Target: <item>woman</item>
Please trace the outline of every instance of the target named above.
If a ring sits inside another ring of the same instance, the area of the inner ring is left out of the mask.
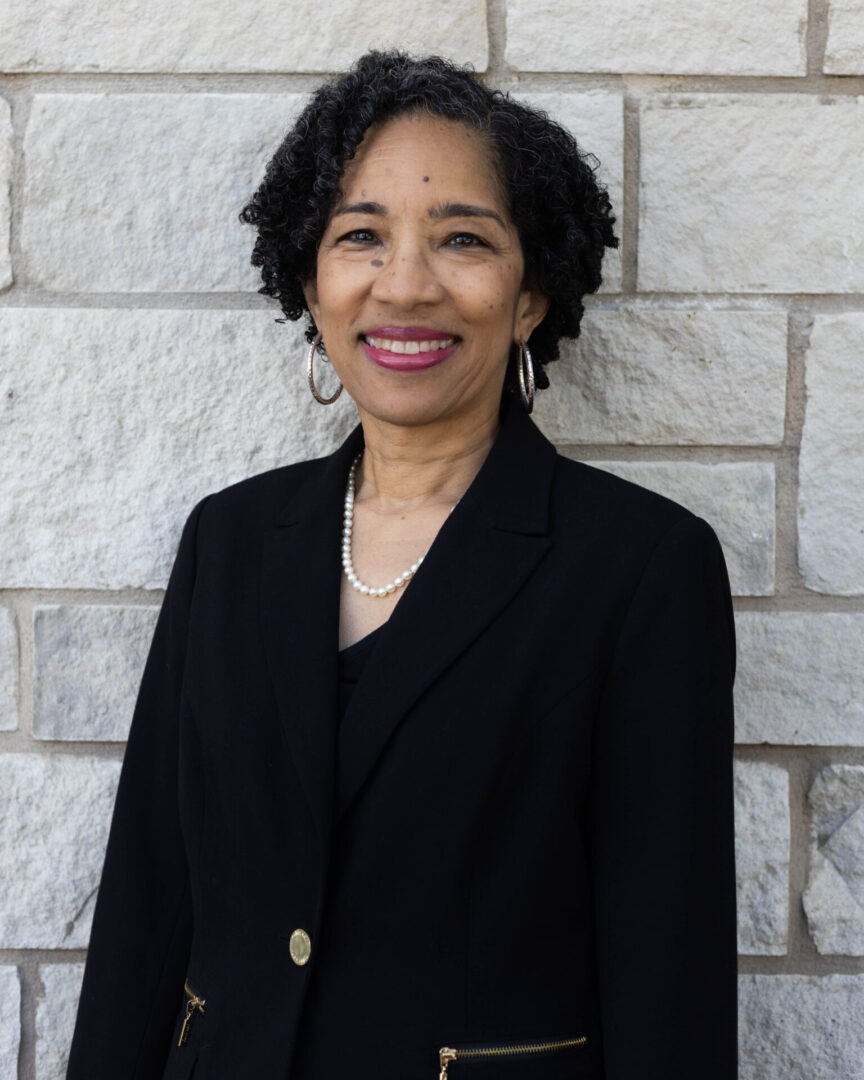
[[[68,1075],[73,1080],[247,1080],[590,1078],[594,1080],[728,1080],[735,1075],[735,931],[731,761],[735,642],[723,551],[710,525],[674,502],[592,467],[560,458],[527,416],[562,336],[577,336],[584,294],[598,288],[603,247],[615,246],[609,201],[574,142],[561,128],[441,60],[373,53],[318,92],[276,154],[243,217],[259,229],[253,260],[288,319],[310,313],[309,384],[318,400],[329,400],[314,379],[321,341],[361,423],[332,456],[265,473],[202,500],[187,521],[151,649],[131,730],[101,884]]]

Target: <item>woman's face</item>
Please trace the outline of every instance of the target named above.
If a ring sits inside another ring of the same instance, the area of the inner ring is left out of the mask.
[[[527,339],[548,308],[544,296],[523,284],[524,263],[517,232],[508,214],[484,136],[457,122],[421,114],[400,117],[371,128],[346,168],[340,197],[320,243],[315,278],[305,282],[304,292],[334,368],[362,412],[384,422],[407,426],[447,422],[472,425],[496,418],[511,343]]]

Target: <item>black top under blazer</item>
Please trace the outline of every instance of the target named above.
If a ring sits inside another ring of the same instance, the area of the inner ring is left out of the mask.
[[[455,1057],[444,1074],[451,1080],[729,1080],[736,1076],[736,943],[732,770],[735,640],[729,584],[721,546],[711,525],[674,501],[590,465],[562,458],[517,404],[504,406],[501,430],[476,479],[443,526],[376,643],[339,727],[337,674],[341,523],[348,466],[364,440],[359,426],[333,455],[260,474],[201,500],[187,521],[148,657],[126,751],[95,914],[69,1068],[72,1080],[437,1080],[440,1047],[498,1049],[562,1042],[542,1050]],[[308,933],[312,951],[303,965],[292,959],[297,928]]]

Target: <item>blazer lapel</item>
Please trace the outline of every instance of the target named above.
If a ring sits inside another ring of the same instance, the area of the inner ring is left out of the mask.
[[[333,455],[309,466],[309,475],[279,516],[275,527],[265,534],[262,558],[261,601],[267,662],[289,750],[324,847],[328,841],[334,796],[338,686],[338,634],[342,514],[346,479],[351,461],[362,445],[362,431],[359,425]]]
[[[468,491],[440,530],[423,563],[394,610],[362,674],[338,736],[338,814],[343,814],[360,790],[397,726],[418,698],[498,615],[529,577],[551,546],[549,534],[549,501],[556,451],[517,404],[507,401],[498,438]]]

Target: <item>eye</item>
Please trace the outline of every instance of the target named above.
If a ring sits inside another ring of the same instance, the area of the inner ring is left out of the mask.
[[[447,242],[454,246],[471,248],[480,246],[487,247],[488,245],[485,241],[475,234],[465,232],[453,234]]]
[[[356,229],[345,234],[339,238],[339,242],[344,242],[358,244],[365,244],[374,243],[377,239],[375,235],[372,231],[365,229]]]

